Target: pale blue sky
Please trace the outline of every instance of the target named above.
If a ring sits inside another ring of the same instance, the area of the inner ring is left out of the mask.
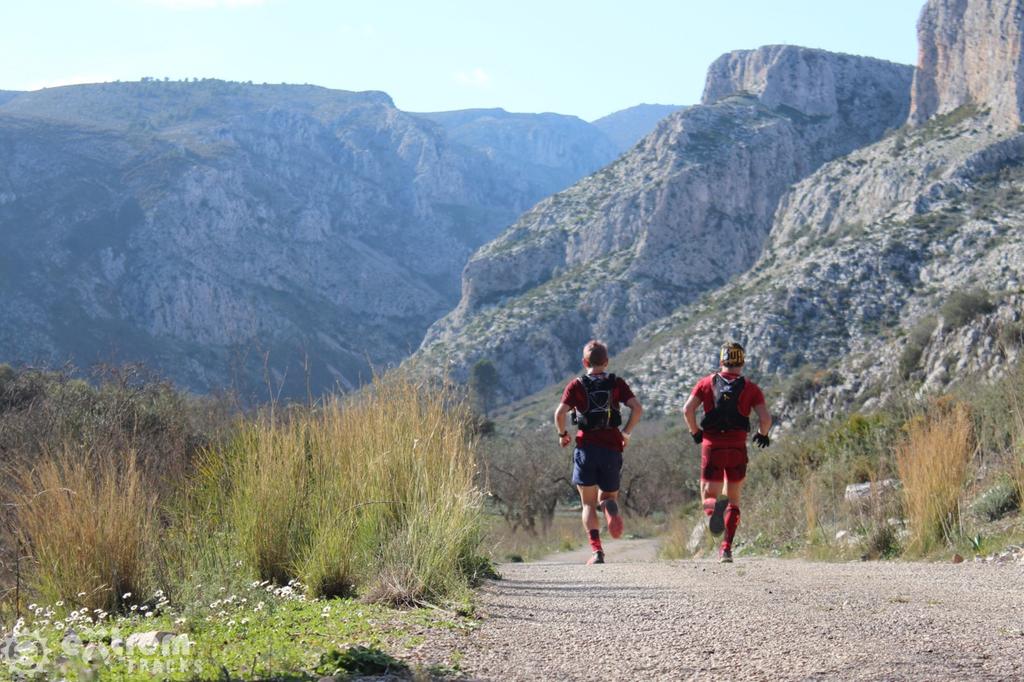
[[[402,110],[423,111],[500,106],[512,111],[556,111],[591,119],[640,102],[688,104],[699,100],[708,63],[725,51],[775,43],[791,43],[911,63],[916,60],[916,22],[923,0],[586,0],[425,1],[269,0],[0,0],[0,89],[29,89],[78,82],[155,77],[209,77],[260,82],[310,83],[334,88],[387,91]]]

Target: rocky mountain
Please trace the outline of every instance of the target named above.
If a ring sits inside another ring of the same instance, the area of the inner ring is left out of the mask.
[[[614,112],[601,118],[592,121],[592,125],[602,131],[616,146],[620,153],[627,151],[652,131],[656,126],[658,122],[670,114],[683,108],[678,105],[648,104],[645,103]]]
[[[718,337],[741,338],[755,352],[755,368],[780,388],[776,409],[792,416],[829,416],[859,405],[872,405],[901,392],[929,393],[981,374],[994,375],[1019,358],[1024,335],[1024,147],[1019,106],[1013,106],[1020,80],[995,81],[993,75],[1019,73],[1019,43],[1024,15],[1017,2],[931,0],[922,13],[919,28],[921,63],[914,80],[914,102],[908,124],[879,142],[830,163],[796,185],[781,201],[764,254],[751,270],[695,305],[685,307],[639,334],[643,341],[627,351],[625,360],[654,402],[666,410],[681,405],[680,381],[708,367]]]
[[[620,151],[599,128],[576,117],[551,113],[533,114],[511,113],[499,108],[415,114],[442,125],[452,141],[480,152],[502,169],[517,191],[532,196],[545,197],[569,185],[613,161]]]
[[[265,379],[285,396],[356,384],[375,367],[398,361],[417,346],[425,329],[457,301],[460,272],[469,255],[538,199],[564,186],[614,154],[607,142],[560,118],[520,116],[503,134],[504,148],[492,155],[433,120],[399,111],[385,93],[335,91],[309,86],[254,85],[211,81],[114,83],[5,94],[0,100],[0,223],[0,360],[7,362],[78,362],[142,360],[195,390],[231,385],[266,396]]]
[[[750,370],[768,389],[773,410],[789,424],[847,413],[852,408],[877,406],[891,396],[932,393],[978,376],[993,376],[1020,359],[1024,342],[1024,139],[1016,97],[1019,67],[1019,44],[1024,15],[1016,0],[930,0],[924,9],[919,26],[921,64],[914,74],[912,105],[905,123],[878,140],[828,162],[791,186],[776,202],[765,242],[752,266],[649,323],[616,347],[615,368],[632,379],[636,391],[655,412],[677,413],[695,379],[715,366],[717,348],[724,339],[736,339],[747,345]],[[711,96],[754,87],[765,101],[791,101],[794,87],[808,96],[804,111],[813,111],[825,88],[808,83],[797,68],[779,73],[790,86],[778,89],[756,69],[758,58],[725,57],[713,65],[708,87]],[[517,403],[520,414],[549,409],[558,388],[551,386]],[[721,257],[734,251],[739,244],[725,240],[703,253]],[[592,331],[607,332],[596,325],[580,328],[571,351]],[[557,315],[563,319],[574,314],[568,303]],[[460,348],[452,341],[438,348]],[[526,354],[516,358],[527,368]]]
[[[913,68],[881,61],[789,46],[772,46],[724,55],[710,67],[702,104],[671,114],[634,149],[598,173],[538,204],[498,237],[475,253],[463,272],[462,297],[457,308],[430,329],[412,365],[444,367],[457,379],[464,379],[475,361],[492,359],[502,378],[498,396],[505,401],[521,398],[576,370],[581,343],[594,335],[605,339],[617,350],[633,344],[639,331],[745,272],[761,256],[779,200],[792,186],[827,162],[877,140],[907,119]]]

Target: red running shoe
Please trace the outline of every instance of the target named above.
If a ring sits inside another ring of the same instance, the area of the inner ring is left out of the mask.
[[[731,546],[724,542],[723,542],[720,548],[719,553],[720,563],[732,563],[733,559],[731,550]]]
[[[624,523],[619,511],[616,501],[609,499],[601,502],[601,508],[603,509],[609,533],[613,539],[618,539],[623,535]]]
[[[597,551],[595,551],[587,562],[587,565],[601,564],[605,563],[604,557],[604,553],[601,549]]]

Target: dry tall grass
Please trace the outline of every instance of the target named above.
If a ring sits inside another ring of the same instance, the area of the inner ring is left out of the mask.
[[[151,559],[157,547],[156,538],[157,522],[156,497],[144,480],[133,453],[110,453],[103,456],[83,456],[79,450],[68,448],[42,457],[34,466],[15,473],[14,505],[17,531],[30,557],[29,584],[43,601],[51,604],[61,599],[67,604],[110,610],[120,607],[126,592],[140,597],[149,594],[152,583]]]
[[[403,378],[376,381],[371,389],[350,400],[330,399],[319,409],[295,411],[282,420],[250,423],[226,450],[210,453],[205,464],[206,488],[224,501],[206,507],[218,507],[237,541],[243,559],[260,578],[282,582],[297,577],[316,595],[346,595],[361,587],[371,599],[393,602],[413,602],[442,596],[462,587],[480,541],[480,496],[474,484],[476,461],[467,412],[459,405],[449,404],[444,393],[428,390]]]
[[[960,532],[960,498],[974,448],[971,418],[967,407],[962,402],[948,408],[939,405],[935,414],[927,418],[919,418],[908,424],[908,436],[896,449],[895,455],[898,473],[902,481],[906,516],[910,523],[911,541],[908,549],[924,554],[939,544],[953,542]]]

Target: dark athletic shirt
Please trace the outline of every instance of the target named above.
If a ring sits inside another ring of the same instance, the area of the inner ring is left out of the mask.
[[[624,445],[624,440],[618,427],[588,431],[579,430],[576,435],[576,443],[578,447],[592,445],[622,452]],[[586,411],[588,404],[587,393],[578,377],[569,382],[563,392],[561,402],[579,411]],[[621,409],[621,405],[626,403],[635,396],[625,381],[621,377],[617,377],[612,390],[612,398],[613,406]],[[623,425],[627,421],[623,416]]]
[[[745,417],[749,417],[753,408],[765,402],[763,392],[750,378],[745,378],[745,385],[739,397],[737,408],[739,413]],[[740,430],[732,430],[723,432],[705,432],[705,440],[714,446],[745,445],[747,432]],[[714,408],[713,378],[716,374],[711,374],[701,379],[693,389],[692,394],[701,400],[705,415]],[[734,380],[741,375],[728,372],[721,372],[722,377],[730,381]]]

